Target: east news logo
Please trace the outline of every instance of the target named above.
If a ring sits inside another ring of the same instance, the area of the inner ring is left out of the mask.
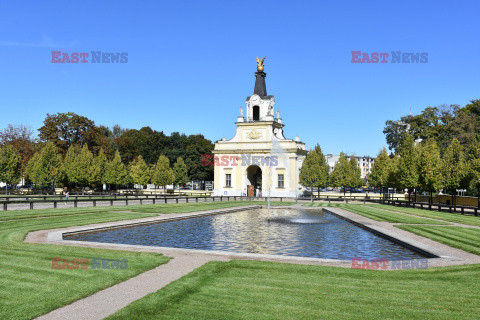
[[[371,53],[358,51],[351,51],[352,58],[351,63],[389,63],[387,62],[396,63],[428,63],[428,52],[415,53],[398,51],[391,51],[391,55],[387,52],[375,52]],[[390,62],[388,59],[391,57]]]
[[[88,265],[90,260],[85,258],[74,258],[70,260],[68,259],[63,259],[60,257],[51,257],[52,263],[51,269],[88,269]],[[91,269],[128,269],[128,259],[106,259],[98,257],[91,257]]]
[[[70,54],[66,52],[56,51],[51,51],[52,58],[51,63],[115,63],[128,63],[128,52],[115,53],[103,52],[99,51],[83,52],[74,52]]]

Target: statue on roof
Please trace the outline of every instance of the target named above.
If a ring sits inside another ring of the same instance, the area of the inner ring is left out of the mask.
[[[265,57],[261,59],[258,58],[258,55],[256,59],[257,63],[257,71],[259,72],[263,72],[264,70],[264,61],[266,57]]]

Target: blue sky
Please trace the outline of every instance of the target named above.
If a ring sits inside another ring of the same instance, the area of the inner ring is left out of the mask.
[[[1,1],[0,6],[0,128],[21,123],[36,129],[40,127],[47,113],[73,112],[86,116],[99,124],[139,129],[145,125],[168,134],[174,130],[191,134],[201,133],[213,141],[234,135],[236,117],[247,96],[253,93],[256,56],[266,56],[265,67],[268,94],[273,94],[285,125],[285,133],[288,138],[300,137],[310,149],[318,142],[326,153],[346,152],[374,156],[386,142],[382,131],[386,120],[396,119],[412,111],[415,115],[426,107],[444,104],[466,104],[469,100],[480,98],[480,25],[478,21],[479,1],[338,1],[236,1],[84,1],[78,2],[38,1]],[[128,52],[128,64],[51,64],[51,51],[74,52]],[[374,52],[428,52],[428,63],[351,64],[351,51]]]

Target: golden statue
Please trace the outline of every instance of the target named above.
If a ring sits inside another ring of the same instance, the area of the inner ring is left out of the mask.
[[[258,58],[258,55],[256,59],[257,63],[257,71],[262,72],[264,71],[264,61],[266,57],[265,57],[261,59]]]

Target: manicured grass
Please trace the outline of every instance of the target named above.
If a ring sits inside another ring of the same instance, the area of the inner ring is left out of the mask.
[[[208,210],[231,207],[249,205],[266,205],[267,201],[215,201],[217,202],[179,203],[155,204],[119,206],[107,206],[91,207],[46,209],[24,210],[0,211],[0,221],[43,217],[64,216],[69,215],[84,214],[105,212],[126,211],[152,213],[178,213],[187,212]],[[291,205],[296,202],[284,202],[272,201],[270,205]]]
[[[124,206],[10,211],[0,213],[1,219],[14,221],[0,221],[0,319],[29,319],[41,315],[132,277],[168,261],[168,258],[158,254],[52,245],[23,243],[26,233],[33,231],[132,219],[153,216],[159,213],[188,212],[255,204],[266,204],[266,202],[252,201],[176,204],[140,205]],[[60,257],[64,259],[89,259],[90,266],[92,257],[100,257],[106,259],[128,259],[128,269],[97,270],[93,269],[52,269],[52,257]],[[139,212],[117,212],[134,210]],[[140,211],[150,212],[151,214],[141,213]]]
[[[135,213],[107,213],[103,212],[86,215],[70,215],[59,217],[0,222],[0,319],[31,319],[120,282],[167,262],[169,259],[160,254],[132,252],[53,245],[22,243],[23,239],[29,231],[48,229],[145,217],[150,215]],[[99,257],[105,259],[128,259],[128,269],[111,269],[99,270],[90,268],[91,257]],[[89,259],[89,269],[52,269],[52,257],[60,257],[64,259]]]
[[[448,224],[448,223],[426,219],[419,218],[408,215],[396,213],[370,207],[364,205],[356,204],[338,204],[338,208],[339,207],[346,210],[363,216],[377,221],[384,221],[392,223],[397,223],[420,224]]]
[[[106,319],[319,319],[478,319],[480,299],[480,265],[428,269],[381,272],[372,270],[361,270],[341,268],[285,264],[253,261],[231,261],[229,262],[211,262],[207,264],[156,292],[127,306]]]
[[[378,208],[391,211],[406,213],[417,216],[423,217],[427,217],[446,221],[459,223],[476,226],[480,226],[480,216],[463,215],[456,213],[442,212],[430,210],[425,210],[412,208],[398,207],[386,205],[378,204],[369,204],[364,206],[366,206],[374,208]]]
[[[403,225],[397,227],[402,229],[439,242],[474,254],[480,255],[480,229],[469,228],[465,228],[454,226],[419,226]]]

